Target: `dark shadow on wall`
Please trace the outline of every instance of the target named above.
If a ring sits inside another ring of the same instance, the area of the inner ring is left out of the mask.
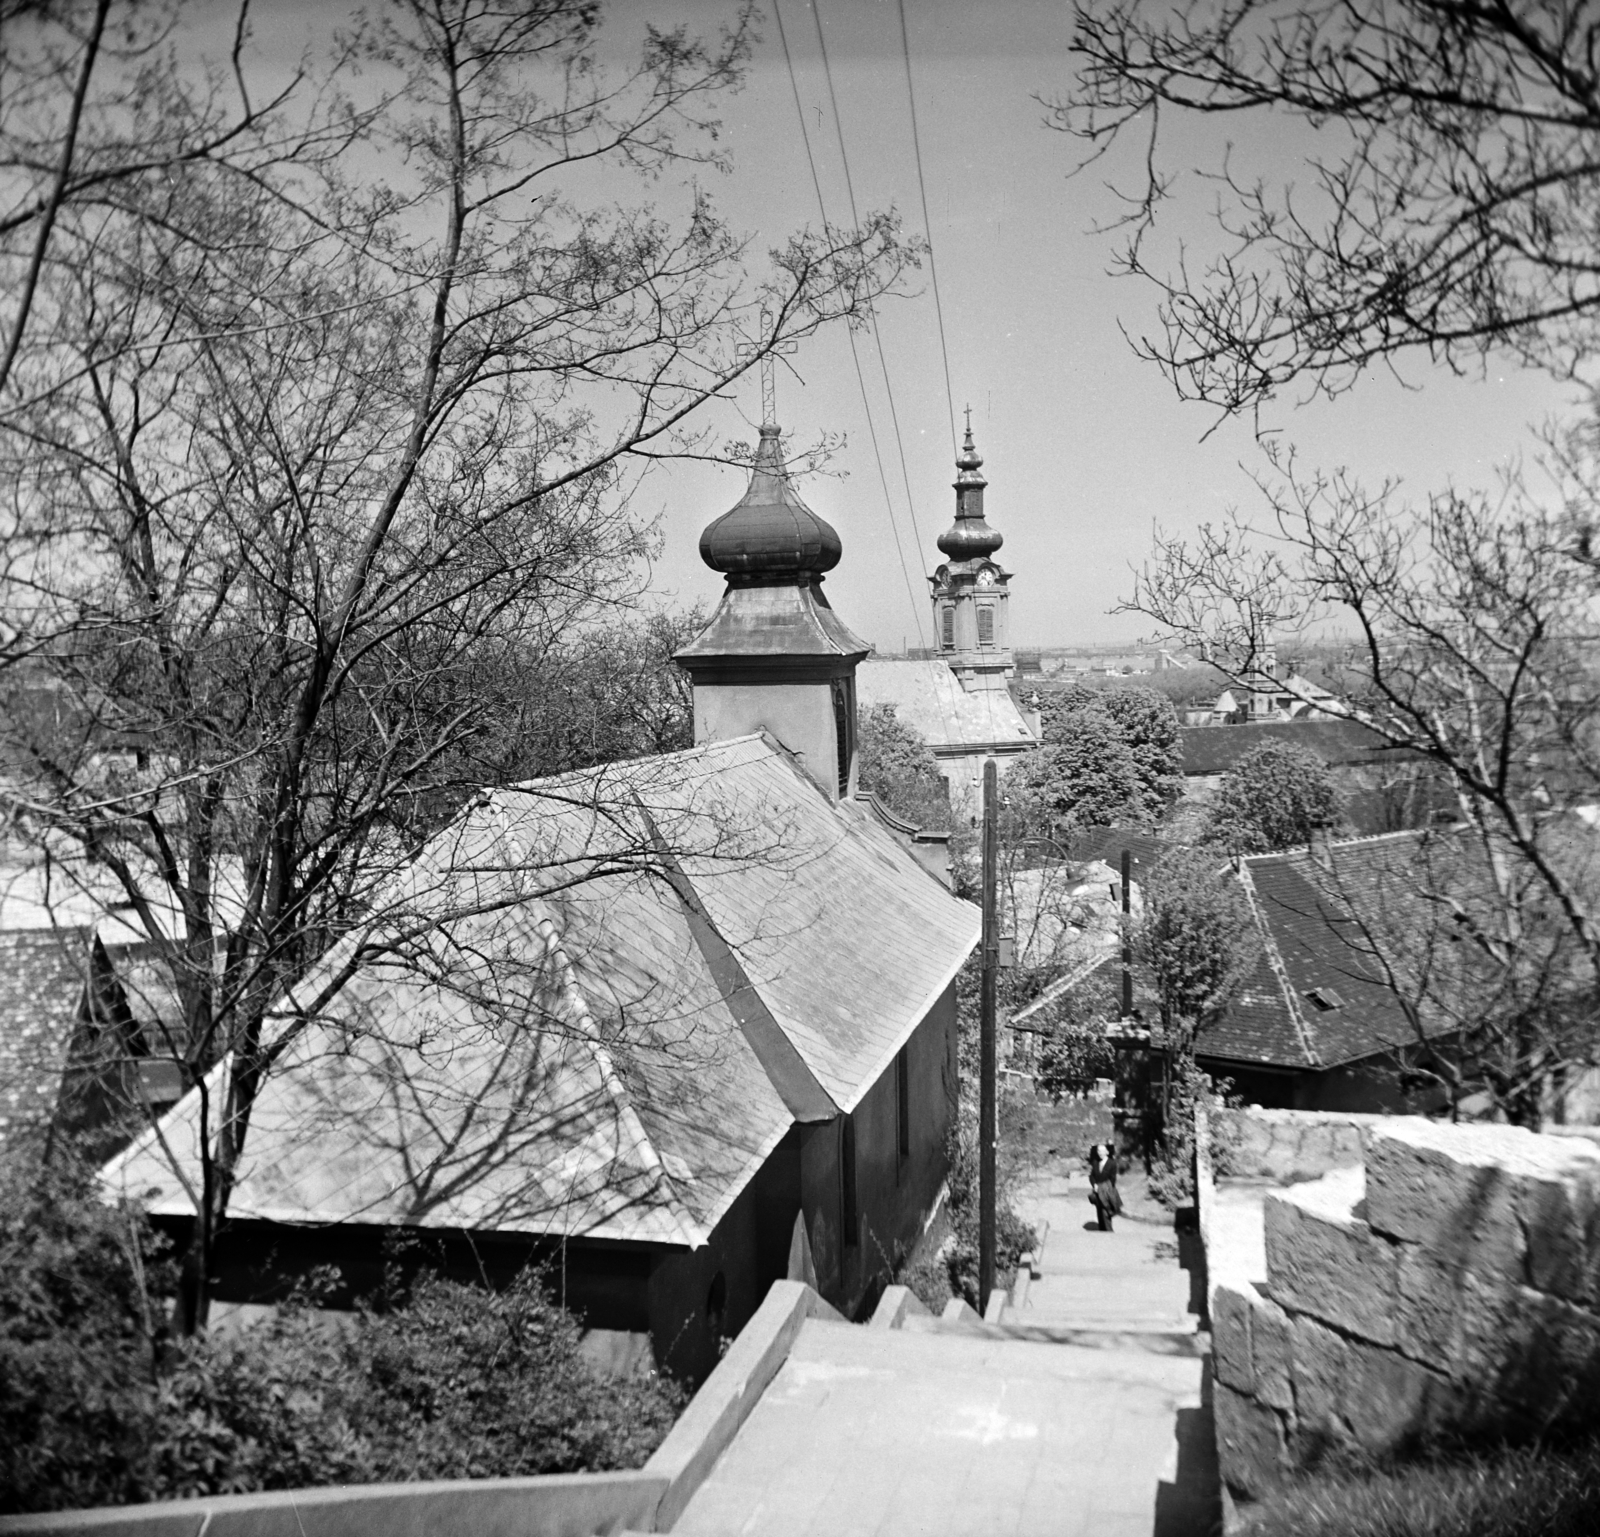
[[[1176,1415],[1177,1464],[1175,1480],[1162,1482],[1157,1486],[1152,1537],[1214,1537],[1222,1531],[1221,1493],[1213,1422],[1211,1365],[1208,1359],[1202,1368],[1202,1401],[1200,1407],[1179,1409]]]

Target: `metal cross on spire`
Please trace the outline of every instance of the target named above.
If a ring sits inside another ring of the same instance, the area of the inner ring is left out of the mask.
[[[970,403],[964,407],[965,413],[965,426],[967,435],[970,437],[971,433],[971,410]]]
[[[763,427],[776,427],[774,360],[776,355],[792,355],[799,349],[796,341],[780,342],[775,339],[763,351],[761,342],[746,343],[739,346],[736,355],[744,359],[761,352],[760,368],[762,396]],[[772,319],[770,310],[763,310],[761,317],[761,337],[771,335]]]

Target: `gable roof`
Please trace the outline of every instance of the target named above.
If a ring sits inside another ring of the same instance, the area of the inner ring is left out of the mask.
[[[886,704],[895,706],[898,720],[917,731],[935,753],[948,756],[988,749],[1026,750],[1038,741],[1026,723],[1007,688],[967,691],[945,661],[868,658],[856,670],[857,699],[863,710]]]
[[[1305,848],[1241,859],[1237,874],[1250,902],[1263,943],[1255,971],[1222,1020],[1208,1027],[1195,1042],[1201,1056],[1292,1068],[1327,1069],[1416,1043],[1416,1030],[1391,987],[1374,947],[1405,930],[1437,926],[1437,917],[1417,888],[1423,861],[1453,847],[1450,833],[1407,832],[1329,844],[1320,858]]]
[[[1331,766],[1391,761],[1408,755],[1404,749],[1391,748],[1376,730],[1354,719],[1322,719],[1306,721],[1263,722],[1225,726],[1185,726],[1180,728],[1184,775],[1189,776],[1212,775],[1228,772],[1243,756],[1269,741],[1288,741],[1307,747]]]
[[[591,1236],[670,1244],[699,1244],[796,1119],[853,1109],[946,988],[978,937],[978,910],[948,895],[860,806],[830,803],[770,738],[760,734],[488,793],[431,841],[403,876],[394,909],[425,936],[413,954],[372,959],[291,1039],[256,1103],[230,1213],[281,1221],[377,1223]],[[112,1189],[150,1198],[152,1211],[187,1215],[198,1156],[199,1096],[193,1093],[105,1170]],[[293,992],[304,1007],[350,959],[353,939],[336,948]]]
[[[0,1150],[30,1132],[43,1130],[53,1118],[88,976],[90,932],[82,927],[0,931]]]

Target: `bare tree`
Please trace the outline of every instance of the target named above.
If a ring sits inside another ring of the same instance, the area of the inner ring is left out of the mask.
[[[262,1080],[295,1037],[294,1020],[317,1018],[370,956],[412,943],[440,912],[396,879],[416,850],[487,777],[507,723],[478,692],[487,668],[536,660],[573,626],[631,595],[648,532],[629,511],[630,464],[707,448],[691,416],[773,346],[863,313],[915,260],[889,219],[795,235],[752,280],[750,254],[697,187],[640,207],[615,200],[639,178],[716,163],[714,101],[739,80],[753,32],[748,10],[713,44],[650,27],[639,66],[615,79],[594,63],[595,6],[568,0],[501,8],[482,0],[408,0],[345,36],[331,68],[255,112],[237,43],[230,64],[244,112],[209,152],[138,155],[128,145],[199,144],[223,74],[186,87],[166,52],[134,55],[103,107],[126,152],[104,186],[69,168],[47,235],[0,415],[5,554],[0,576],[6,816],[35,846],[112,877],[119,901],[161,953],[182,1003],[173,1045],[190,1086],[227,1058],[201,1129],[203,1187],[185,1273],[185,1324],[203,1322],[209,1261]],[[31,166],[40,150],[9,117],[0,157]],[[292,987],[336,943],[338,960],[303,998]]]
[[[1160,332],[1137,343],[1185,395],[1233,412],[1258,406],[1294,381],[1331,395],[1348,388],[1365,367],[1417,351],[1462,369],[1497,347],[1562,377],[1577,376],[1594,351],[1600,308],[1600,251],[1593,232],[1600,199],[1600,16],[1586,3],[1552,5],[1540,0],[1189,0],[1159,7],[1140,0],[1077,0],[1073,49],[1081,62],[1072,89],[1050,104],[1052,124],[1082,140],[1090,163],[1126,134],[1140,137],[1141,172],[1127,189],[1122,271],[1154,281],[1161,293]],[[1148,238],[1194,147],[1174,126],[1193,113],[1226,118],[1270,109],[1318,129],[1317,157],[1307,161],[1308,186],[1276,185],[1224,160],[1203,173],[1218,196],[1218,248],[1160,271]]]
[[[1054,107],[1054,124],[1082,139],[1088,164],[1131,130],[1141,134],[1142,170],[1129,198],[1122,269],[1154,281],[1161,295],[1160,334],[1135,344],[1187,395],[1231,413],[1255,409],[1294,382],[1329,396],[1348,388],[1365,368],[1416,353],[1463,370],[1497,347],[1560,377],[1577,377],[1593,349],[1600,298],[1600,246],[1594,234],[1600,179],[1600,18],[1589,4],[1552,6],[1506,0],[1199,0],[1174,8],[1085,0],[1076,7],[1077,81]],[[1453,791],[1493,901],[1443,888],[1434,895],[1491,962],[1505,997],[1520,996],[1533,912],[1561,928],[1564,960],[1545,968],[1566,1012],[1593,1023],[1600,992],[1600,929],[1577,810],[1595,796],[1597,701],[1593,648],[1595,453],[1588,427],[1548,441],[1552,489],[1538,492],[1520,472],[1494,494],[1446,491],[1419,508],[1401,502],[1392,483],[1370,490],[1343,473],[1307,473],[1281,451],[1260,483],[1270,514],[1263,529],[1239,517],[1185,540],[1160,536],[1128,606],[1159,619],[1233,677],[1246,681],[1281,634],[1334,620],[1356,627],[1353,710],[1387,741],[1434,769]],[[1157,272],[1151,238],[1176,179],[1166,130],[1176,118],[1272,111],[1290,114],[1320,131],[1309,189],[1277,184],[1221,165],[1203,171],[1219,198],[1212,254]]]

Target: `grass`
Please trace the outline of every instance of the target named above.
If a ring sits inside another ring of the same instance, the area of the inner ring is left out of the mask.
[[[1565,1448],[1535,1445],[1453,1454],[1437,1453],[1423,1461],[1367,1470],[1328,1470],[1299,1475],[1283,1488],[1242,1509],[1238,1537],[1591,1537],[1600,1530],[1600,1439]]]

